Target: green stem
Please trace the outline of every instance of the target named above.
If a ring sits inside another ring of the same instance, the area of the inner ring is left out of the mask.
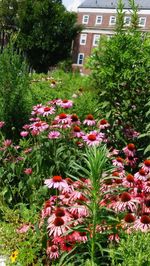
[[[96,228],[97,222],[96,224],[97,218],[97,202],[96,197],[97,193],[94,192],[93,195],[93,205],[92,203],[93,211],[92,215],[93,217],[93,228],[92,233],[91,248],[91,255],[92,265],[94,265],[95,255],[95,249],[96,233]]]

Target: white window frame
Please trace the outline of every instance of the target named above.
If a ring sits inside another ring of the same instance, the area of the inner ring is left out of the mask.
[[[96,46],[94,47],[98,46],[97,40],[99,43],[100,38],[100,34],[94,34],[93,39],[93,46]]]
[[[96,25],[101,25],[102,24],[103,16],[101,15],[100,15],[96,16],[95,26]],[[98,21],[99,19],[100,17],[100,22]]]
[[[125,16],[124,19],[124,25],[126,26],[130,26],[131,22],[131,17],[129,16]],[[128,20],[129,18],[128,24],[126,20]]]
[[[79,65],[83,65],[84,57],[84,53],[78,53],[77,64]],[[82,60],[82,63],[80,63],[80,60]],[[82,56],[82,58],[79,57]]]
[[[139,17],[139,24],[137,24],[141,27],[145,27],[146,23],[146,17]],[[144,24],[141,24],[141,20],[144,20]]]
[[[88,24],[89,20],[89,15],[83,15],[82,22],[82,24]]]
[[[80,34],[80,45],[86,45],[87,35],[88,34]]]
[[[116,23],[116,16],[110,16],[109,25],[115,25]],[[111,21],[114,20],[113,22]]]

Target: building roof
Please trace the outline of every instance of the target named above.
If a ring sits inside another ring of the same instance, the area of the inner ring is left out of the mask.
[[[118,0],[86,0],[79,6],[77,7],[80,8],[103,8],[116,9],[118,4]],[[150,9],[150,0],[135,0],[135,4],[138,5],[139,9]],[[127,0],[123,0],[124,6],[125,9],[129,9],[130,8],[129,1]]]

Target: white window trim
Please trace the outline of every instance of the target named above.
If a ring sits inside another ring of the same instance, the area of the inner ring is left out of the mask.
[[[100,39],[100,34],[94,34],[93,39],[93,46],[97,47],[99,45],[95,43],[97,39],[98,36],[98,42]]]
[[[110,16],[109,25],[115,25],[116,23],[116,16]],[[112,23],[111,21],[113,17],[114,19],[115,17],[115,22]]]
[[[77,64],[79,65],[83,65],[84,58],[84,53],[78,53]],[[81,59],[80,60],[80,55],[82,55],[83,56],[82,63],[83,64],[79,64],[79,62]]]
[[[143,27],[145,27],[146,23],[146,17],[139,17],[139,22],[138,26]],[[143,18],[145,21],[145,23],[144,24],[140,24],[140,22]]]
[[[96,25],[101,25],[102,24],[103,16],[101,15],[100,15],[96,16],[95,26]],[[98,19],[100,16],[101,18],[101,22],[99,24]]]
[[[89,22],[89,15],[83,15],[82,22],[82,24],[88,24]],[[87,21],[86,22],[84,21],[85,17],[87,17]]]
[[[130,26],[131,22],[131,17],[127,16],[125,16],[124,19],[124,25],[126,26]],[[129,18],[129,23],[126,23],[126,19]]]
[[[87,38],[87,34],[81,34],[80,37],[80,45],[86,45]],[[85,42],[82,42],[83,41]]]

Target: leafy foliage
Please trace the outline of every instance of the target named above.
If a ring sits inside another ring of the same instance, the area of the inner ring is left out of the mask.
[[[23,57],[15,51],[12,44],[10,44],[5,48],[3,53],[0,56],[0,77],[1,81],[0,86],[0,96],[1,106],[2,106],[0,115],[2,120],[5,120],[6,124],[7,124],[5,128],[6,134],[8,138],[12,137],[12,128],[14,128],[14,136],[17,136],[23,125],[27,122],[29,115],[30,110],[32,103],[30,91],[29,84],[28,68],[25,61],[21,58]]]
[[[125,137],[124,131],[128,128],[131,128],[142,133],[145,125],[146,125],[145,106],[150,93],[150,82],[149,84],[150,76],[150,42],[149,35],[140,32],[137,27],[137,16],[136,18],[137,11],[133,1],[129,1],[132,2],[131,25],[129,29],[124,30],[123,18],[124,16],[122,9],[118,9],[118,20],[116,32],[109,40],[105,37],[101,38],[99,46],[94,52],[89,61],[89,65],[92,71],[92,77],[99,94],[100,109],[111,120],[111,124],[115,133],[120,136],[120,142],[121,140],[121,136]],[[118,132],[118,127],[119,123],[122,127],[122,132]]]
[[[127,235],[125,239],[122,239],[118,246],[119,247],[110,247],[110,251],[109,253],[112,260],[112,266],[118,265],[119,266],[135,266],[133,265],[141,266],[145,266],[150,264],[149,244],[150,239],[150,235],[148,233],[144,233],[138,232],[136,233]]]
[[[76,35],[80,27],[76,25],[76,14],[74,13],[67,12],[63,5],[58,1],[50,1],[46,0],[42,1],[37,1],[26,0],[24,7],[23,12],[21,11],[19,22],[20,22],[19,27],[20,29],[18,39],[18,46],[21,47],[25,54],[31,67],[38,72],[47,72],[49,67],[55,65],[60,61],[70,57],[71,44],[73,39]]]

